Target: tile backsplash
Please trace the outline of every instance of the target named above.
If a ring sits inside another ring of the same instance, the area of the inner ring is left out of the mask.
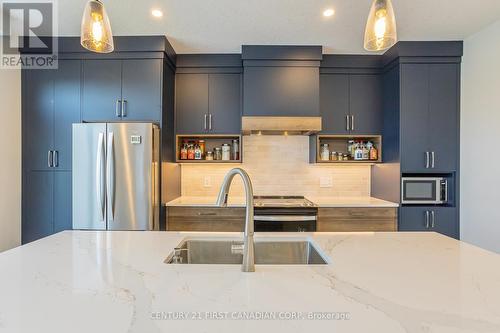
[[[183,196],[216,196],[225,175],[231,168],[240,167],[246,170],[251,177],[255,195],[304,195],[310,197],[341,196],[370,196],[371,166],[367,165],[322,165],[309,163],[309,137],[303,136],[261,136],[253,135],[243,137],[243,164],[217,164],[183,164],[181,168],[181,192]],[[236,196],[244,196],[244,189],[241,181],[237,176],[233,183],[230,194]]]

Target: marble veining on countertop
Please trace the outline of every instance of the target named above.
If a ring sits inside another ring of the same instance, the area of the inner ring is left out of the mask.
[[[397,203],[390,202],[372,197],[306,197],[318,206],[326,208],[331,207],[342,207],[346,208],[357,207],[361,208],[380,207],[384,207],[389,208],[394,207],[398,207]],[[208,207],[215,207],[216,197],[202,197],[182,196],[165,204],[168,207],[185,206]],[[229,196],[228,202],[228,206],[233,207],[241,207],[245,206],[245,199],[242,197],[233,197]]]
[[[167,265],[162,262],[177,244],[189,237],[241,239],[241,233],[114,232],[98,231],[66,231],[0,254],[0,332],[108,332],[309,332],[423,332],[476,332],[500,332],[500,255],[433,233],[352,233],[256,234],[257,241],[267,238],[289,237],[311,240],[329,260],[330,264],[319,266],[256,266],[256,273],[242,273],[239,265]],[[342,320],[309,320],[303,317],[291,320],[286,317],[293,313],[318,315],[336,313],[348,314]],[[239,320],[237,314],[278,313],[278,320]],[[229,317],[212,316],[210,320],[196,320],[209,317],[214,313],[230,313]]]

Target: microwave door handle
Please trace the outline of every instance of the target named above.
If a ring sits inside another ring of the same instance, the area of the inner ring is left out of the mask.
[[[444,180],[442,185],[444,188],[444,195],[443,202],[446,203],[448,202],[448,181],[446,180]]]

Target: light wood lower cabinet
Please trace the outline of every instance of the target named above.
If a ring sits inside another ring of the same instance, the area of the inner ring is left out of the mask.
[[[375,231],[384,231],[388,232],[393,231],[397,231],[397,208],[319,208],[318,212],[317,231],[320,232],[352,232]]]
[[[235,207],[225,207],[221,208],[217,207],[167,207],[167,231],[183,231],[218,232],[242,232],[244,229],[245,213],[245,208]]]

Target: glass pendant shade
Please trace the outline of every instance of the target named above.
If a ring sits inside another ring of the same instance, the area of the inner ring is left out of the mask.
[[[81,26],[81,45],[88,50],[97,53],[109,53],[114,50],[114,46],[112,32],[109,20],[105,9],[102,3],[97,0],[92,0],[87,3],[83,14]]]
[[[364,48],[368,51],[381,51],[389,48],[397,42],[397,36],[396,21],[391,0],[374,0],[369,13],[366,26],[364,40]]]

